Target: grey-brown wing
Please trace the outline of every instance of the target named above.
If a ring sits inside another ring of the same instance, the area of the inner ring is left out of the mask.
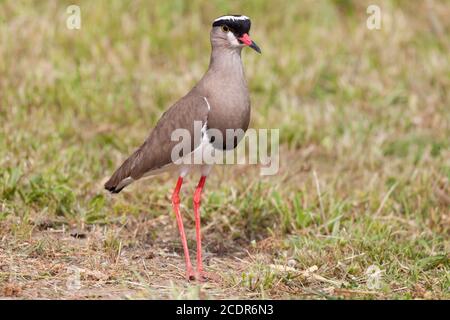
[[[190,134],[191,138],[190,151],[192,151],[200,141],[194,141],[194,136],[199,137],[198,133],[194,135],[194,124],[197,120],[202,126],[206,123],[209,109],[206,100],[202,96],[191,93],[182,98],[163,114],[159,121],[146,140],[117,170],[105,185],[105,188],[113,192],[119,192],[118,188],[123,180],[130,177],[135,181],[147,173],[162,167],[172,162],[171,154],[174,147],[180,141],[171,141],[172,133],[177,129],[185,129]]]
[[[172,162],[171,155],[174,147],[180,141],[172,141],[172,133],[178,129],[184,129],[188,131],[191,138],[190,152],[196,147],[200,141],[194,141],[194,136],[201,138],[199,134],[194,134],[194,124],[196,120],[201,125],[197,127],[203,126],[207,120],[208,112],[208,105],[203,97],[196,95],[188,95],[181,99],[171,108],[165,112],[148,138],[142,147],[144,159],[138,167],[140,172],[136,172],[136,177],[149,171],[163,166]]]

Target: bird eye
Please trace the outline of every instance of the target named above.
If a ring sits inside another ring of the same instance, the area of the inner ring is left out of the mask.
[[[225,25],[224,24],[221,28],[224,33],[225,31],[225,33],[229,31],[229,28]]]

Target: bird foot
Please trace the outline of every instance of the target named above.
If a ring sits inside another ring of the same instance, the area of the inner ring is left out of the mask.
[[[186,280],[191,281],[195,280],[196,278],[196,276],[193,270],[192,269],[188,269],[186,273]]]
[[[202,282],[210,282],[208,281],[215,282],[219,282],[221,278],[220,277],[217,273],[208,272],[204,271],[200,271],[196,273],[196,277],[197,281]]]

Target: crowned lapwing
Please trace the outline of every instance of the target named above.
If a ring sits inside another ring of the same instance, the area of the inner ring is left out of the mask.
[[[105,188],[113,193],[117,193],[132,182],[144,177],[175,169],[179,175],[172,197],[172,204],[176,217],[185,257],[187,279],[192,280],[196,278],[202,280],[208,278],[203,270],[202,263],[200,220],[200,205],[202,191],[211,168],[210,164],[193,165],[185,164],[179,164],[173,159],[172,152],[177,142],[172,139],[171,134],[178,129],[183,129],[190,133],[189,153],[181,156],[187,156],[201,149],[208,147],[216,149],[233,149],[242,138],[242,134],[230,145],[225,143],[216,143],[208,137],[207,130],[214,129],[222,133],[225,138],[227,129],[246,131],[250,120],[250,99],[241,58],[241,50],[247,46],[260,53],[260,48],[250,39],[249,32],[252,23],[248,17],[241,15],[226,15],[213,20],[210,36],[212,48],[209,67],[206,73],[193,89],[168,109],[162,116],[143,144],[122,164],[105,184]],[[194,166],[201,170],[201,177],[195,191],[193,200],[196,228],[197,254],[197,273],[194,273],[190,258],[179,205],[180,204],[179,193],[185,176]],[[195,122],[200,123],[201,139],[195,139],[197,128]]]

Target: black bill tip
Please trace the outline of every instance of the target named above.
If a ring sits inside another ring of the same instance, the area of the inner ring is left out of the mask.
[[[249,47],[253,49],[257,52],[261,54],[261,50],[259,46],[253,41],[252,42]]]

